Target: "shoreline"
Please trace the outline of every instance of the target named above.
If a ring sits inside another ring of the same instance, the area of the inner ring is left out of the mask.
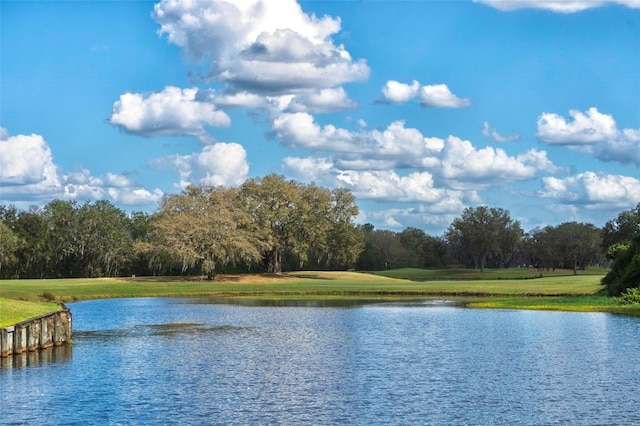
[[[274,299],[345,299],[407,300],[418,298],[432,300],[453,300],[471,308],[496,309],[553,310],[585,312],[607,312],[617,314],[640,316],[640,305],[616,305],[611,298],[597,294],[603,288],[600,284],[601,274],[587,274],[575,276],[549,276],[533,279],[506,279],[439,281],[415,281],[359,272],[330,272],[304,271],[273,276],[261,274],[219,275],[214,282],[191,277],[131,277],[109,278],[32,280],[1,280],[2,297],[21,300],[67,302],[111,298],[156,297],[200,297]]]

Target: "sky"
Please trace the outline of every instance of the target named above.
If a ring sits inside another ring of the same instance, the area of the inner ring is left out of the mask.
[[[487,206],[505,208],[527,230],[569,221],[589,222],[599,226],[640,202],[640,0],[540,1],[536,0],[378,1],[168,1],[1,1],[0,6],[0,204],[26,209],[58,199],[84,201],[107,200],[126,211],[156,212],[162,197],[199,184],[238,186],[248,179],[276,173],[297,181],[353,191],[361,211],[357,221],[397,232],[411,226],[439,236],[466,207]]]

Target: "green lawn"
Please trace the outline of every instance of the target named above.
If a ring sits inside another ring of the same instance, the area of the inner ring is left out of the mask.
[[[374,274],[393,278],[398,278],[418,281],[439,280],[489,280],[512,279],[530,279],[554,276],[556,277],[573,275],[573,271],[565,269],[547,270],[542,270],[522,268],[496,269],[486,269],[483,273],[476,269],[440,269],[434,270],[414,268],[399,268],[393,270],[373,272]],[[584,271],[578,271],[578,276],[593,275],[601,277],[607,273],[608,269],[598,268],[590,268]]]
[[[56,303],[46,302],[40,302],[24,301],[12,299],[0,298],[0,327],[10,326],[24,320],[53,312],[59,311],[62,309],[60,305]]]
[[[283,297],[310,298],[327,298],[363,296],[368,297],[432,297],[462,300],[474,307],[495,308],[544,309],[622,312],[630,314],[640,314],[640,306],[628,308],[612,304],[611,299],[596,295],[602,288],[600,281],[605,271],[587,271],[576,276],[558,273],[537,278],[526,276],[524,270],[489,270],[482,275],[482,279],[468,277],[480,272],[468,270],[445,270],[435,271],[405,269],[375,273],[341,272],[294,272],[275,277],[256,275],[225,276],[222,281],[190,280],[180,277],[155,277],[78,279],[34,280],[0,280],[0,297],[34,301],[52,300],[69,301],[103,298],[136,297],[181,297],[204,296],[239,297],[243,296],[273,298]],[[5,313],[0,311],[0,320],[4,321]]]
[[[355,295],[378,294],[413,295],[462,295],[466,296],[505,295],[535,296],[548,295],[584,295],[596,293],[600,288],[601,275],[553,276],[527,280],[521,279],[506,279],[434,281],[419,281],[389,277],[376,274],[349,272],[292,272],[277,278],[266,278],[260,275],[244,275],[223,281],[187,280],[176,277],[101,278],[93,279],[19,280],[1,280],[0,284],[2,297],[26,300],[44,300],[43,296],[60,301],[68,301],[101,298],[160,296],[224,296],[277,294],[300,295]]]

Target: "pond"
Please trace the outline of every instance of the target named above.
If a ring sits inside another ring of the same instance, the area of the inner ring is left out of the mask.
[[[601,313],[580,313],[468,309],[440,301],[416,301],[387,303],[311,301],[268,302],[252,300],[178,299],[147,298],[90,301],[69,304],[74,316],[74,343],[71,350],[60,348],[12,362],[3,362],[0,372],[0,424],[362,424],[640,424],[640,408],[637,403],[640,380],[640,319]]]

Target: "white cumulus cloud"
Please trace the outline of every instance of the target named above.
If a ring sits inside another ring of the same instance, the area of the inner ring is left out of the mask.
[[[474,0],[474,2],[484,3],[499,10],[508,11],[527,8],[541,9],[564,14],[574,13],[593,8],[601,7],[606,5],[613,4],[623,5],[632,8],[640,8],[640,1],[636,0],[568,0],[564,1],[558,0]]]
[[[618,134],[615,121],[611,115],[600,113],[596,108],[592,107],[585,113],[575,110],[570,110],[569,113],[572,119],[568,120],[558,114],[550,113],[542,113],[538,119],[537,124],[537,135],[538,139],[546,143],[575,145],[580,144],[591,144],[605,141],[616,138]]]
[[[318,89],[334,87],[345,83],[367,79],[370,71],[364,60],[354,61],[344,46],[333,43],[332,36],[340,31],[341,26],[340,19],[327,16],[319,17],[305,13],[295,0],[282,0],[269,2],[257,0],[230,2],[219,0],[186,1],[164,0],[154,6],[153,18],[160,24],[160,34],[166,34],[170,42],[182,47],[185,57],[194,62],[207,64],[205,79],[223,82],[230,91],[245,91],[267,95],[295,93],[309,89]]]
[[[542,113],[537,122],[537,137],[540,141],[551,144],[565,145],[573,149],[590,154],[603,161],[616,161],[624,164],[628,162],[640,168],[640,129],[628,129],[618,130],[615,119],[610,115],[599,112],[597,108],[592,107],[585,113],[575,110],[569,110],[570,120],[554,113]]]
[[[406,127],[403,121],[392,122],[385,130],[367,129],[354,132],[331,125],[320,126],[309,113],[296,114],[283,114],[273,122],[273,132],[280,141],[289,147],[311,149],[315,151],[332,153],[334,164],[342,170],[387,170],[393,168],[410,168],[428,171],[445,182],[451,188],[470,188],[475,189],[504,183],[534,179],[543,173],[555,173],[560,171],[548,157],[546,152],[532,149],[517,155],[508,155],[505,150],[488,146],[479,150],[472,143],[453,136],[443,139],[432,137],[425,137],[418,129]]]
[[[212,139],[204,129],[204,125],[221,126],[230,126],[230,117],[224,112],[216,109],[215,105],[205,102],[201,102],[196,99],[198,88],[192,88],[182,89],[168,85],[162,92],[145,95],[137,93],[125,93],[114,103],[111,116],[108,121],[112,125],[117,126],[128,133],[146,137],[189,135],[198,137],[206,143]]]
[[[451,136],[446,139],[441,159],[443,177],[447,179],[452,186],[473,187],[479,188],[503,182],[509,182],[529,180],[534,178],[544,171],[556,173],[559,169],[548,159],[546,152],[533,149],[516,156],[510,156],[502,149],[489,146],[479,149],[475,148],[471,142]]]
[[[474,191],[462,191],[439,187],[436,183],[432,174],[426,171],[414,172],[403,176],[392,170],[355,170],[343,169],[336,163],[326,158],[306,157],[301,158],[293,157],[288,157],[283,160],[283,169],[290,175],[307,182],[315,182],[334,187],[345,187],[351,190],[358,199],[368,200],[406,202],[422,202],[441,206],[450,205],[461,206],[464,198],[476,199],[477,195]]]
[[[564,178],[546,177],[542,179],[543,187],[539,195],[545,198],[552,198],[564,204],[583,205],[589,208],[602,208],[606,207],[627,208],[636,205],[640,199],[640,182],[637,178],[619,175],[592,172],[588,171]]]
[[[53,161],[52,151],[42,136],[35,134],[10,136],[5,128],[1,128],[0,137],[0,185],[36,185],[42,187],[56,187],[59,183],[57,175],[57,168]]]
[[[416,97],[420,88],[420,83],[414,79],[411,84],[401,83],[390,79],[382,90],[384,98],[387,101],[395,103],[404,103]]]
[[[389,79],[382,90],[383,96],[381,100],[376,101],[376,103],[404,103],[419,96],[421,106],[429,107],[452,108],[461,108],[471,106],[471,100],[467,98],[460,98],[451,92],[446,84],[425,85],[421,86],[419,82],[414,79],[411,84],[403,83]]]
[[[292,98],[288,105],[287,110],[293,112],[326,113],[354,109],[358,107],[357,102],[353,101],[342,87],[330,88],[318,90],[306,93],[299,94]]]
[[[247,177],[249,168],[244,147],[237,143],[217,143],[203,147],[202,151],[186,155],[174,155],[154,160],[150,163],[158,168],[167,167],[175,168],[178,172],[180,179],[178,187],[184,188],[189,185],[206,184],[221,186],[235,186],[244,182]]]
[[[422,87],[419,95],[421,104],[426,107],[460,108],[471,106],[471,100],[467,98],[459,98],[451,92],[446,84],[438,84],[436,85],[427,85]]]
[[[434,234],[438,233],[447,228],[466,206],[464,203],[457,199],[450,199],[448,202],[439,204],[418,204],[414,207],[383,209],[385,210],[363,212],[360,221],[364,223],[373,221],[381,223],[386,227],[391,228],[402,229],[411,226],[423,229],[427,232]]]
[[[0,127],[0,186],[3,200],[13,200],[30,203],[48,202],[54,199],[100,200],[107,199],[119,204],[134,205],[157,203],[164,194],[158,189],[150,191],[138,186],[124,175],[112,173],[108,173],[103,177],[94,176],[86,169],[68,172],[62,170],[54,163],[52,151],[43,136],[35,134],[10,136],[6,129]]]

